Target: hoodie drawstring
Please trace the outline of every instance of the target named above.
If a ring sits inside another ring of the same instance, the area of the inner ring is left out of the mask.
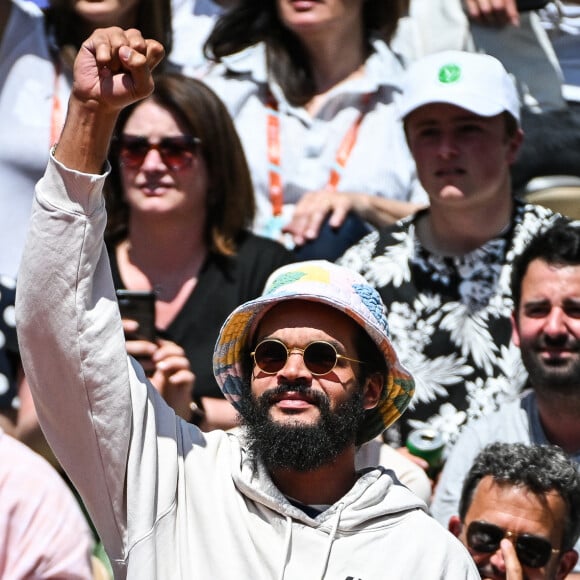
[[[282,567],[278,576],[278,580],[283,580],[285,573],[286,568],[290,555],[290,551],[292,535],[292,519],[290,516],[286,516],[285,520],[286,522],[286,528],[284,542],[284,548],[282,560]]]
[[[326,573],[334,541],[335,540],[340,523],[341,516],[346,506],[342,503],[338,506],[336,517],[328,538],[327,548],[318,578],[322,580]],[[284,542],[284,546],[282,562],[282,566],[277,580],[283,580],[286,568],[290,555],[292,535],[292,519],[289,515],[285,517],[286,527]]]
[[[337,532],[340,522],[341,515],[345,508],[345,504],[341,503],[338,508],[336,517],[335,522],[329,535],[327,548],[324,560],[322,564],[322,568],[319,577],[322,580],[326,573],[331,553],[332,548]]]

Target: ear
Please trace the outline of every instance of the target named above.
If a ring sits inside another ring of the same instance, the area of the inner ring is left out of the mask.
[[[511,336],[513,344],[519,348],[520,346],[520,337],[518,328],[517,323],[516,316],[515,312],[512,312],[511,314],[510,321],[511,319],[512,332]]]
[[[511,166],[516,160],[522,144],[524,135],[522,130],[518,129],[514,136],[510,138],[509,143],[508,158],[508,162]]]
[[[462,529],[462,524],[460,518],[455,515],[450,517],[448,525],[448,529],[455,537],[459,537],[461,533]]]
[[[379,403],[384,386],[384,378],[381,373],[374,373],[366,379],[366,383],[364,387],[363,398],[363,405],[365,410],[375,408]]]
[[[578,560],[578,554],[575,550],[571,549],[563,553],[560,557],[558,568],[555,576],[556,580],[562,580],[566,578],[570,573],[572,571]],[[576,577],[576,574],[573,575]]]

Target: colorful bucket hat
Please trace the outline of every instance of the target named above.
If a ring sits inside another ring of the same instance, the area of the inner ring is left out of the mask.
[[[346,314],[365,330],[384,356],[388,371],[379,405],[375,408],[368,410],[357,435],[357,444],[361,444],[375,437],[400,417],[410,402],[414,392],[414,381],[411,375],[400,363],[390,340],[384,305],[377,291],[369,285],[363,277],[354,271],[323,260],[296,263],[284,266],[272,273],[267,282],[263,295],[238,307],[223,324],[215,347],[213,359],[214,375],[225,397],[239,410],[238,402],[242,396],[244,380],[244,368],[249,368],[249,353],[253,336],[260,321],[268,310],[281,302],[289,300],[305,300],[325,304]]]

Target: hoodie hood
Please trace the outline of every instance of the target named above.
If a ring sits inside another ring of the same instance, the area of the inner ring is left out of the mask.
[[[311,517],[290,502],[273,483],[266,468],[259,460],[255,462],[247,456],[237,470],[233,472],[234,483],[240,492],[250,499],[278,513],[284,517],[288,516],[309,526],[322,529],[330,528],[337,513],[341,512],[338,532],[350,533],[371,526],[380,527],[391,524],[384,521],[384,516],[395,517],[415,509],[427,510],[425,503],[397,480],[394,472],[381,466],[363,470],[354,486],[341,499],[315,518]]]
[[[255,461],[242,451],[242,461],[237,453],[233,455],[232,475],[234,484],[240,493],[257,505],[262,517],[275,518],[269,511],[273,511],[284,521],[285,531],[284,551],[280,556],[280,564],[277,579],[282,580],[285,576],[286,568],[295,545],[301,546],[300,529],[305,526],[326,535],[325,550],[318,550],[310,555],[313,574],[312,578],[321,578],[325,576],[335,541],[346,537],[352,545],[352,550],[356,550],[357,545],[368,540],[368,534],[389,527],[394,527],[412,510],[426,510],[426,504],[397,480],[393,472],[382,467],[373,468],[362,471],[355,485],[338,501],[314,518],[310,516],[290,502],[273,483],[265,466],[259,460]]]

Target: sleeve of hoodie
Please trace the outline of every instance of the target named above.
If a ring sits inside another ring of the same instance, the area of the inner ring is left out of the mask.
[[[25,371],[30,385],[41,426],[59,461],[81,494],[113,563],[122,567],[133,542],[151,529],[157,517],[174,499],[177,474],[175,463],[179,429],[173,412],[161,399],[135,363],[127,357],[124,336],[103,239],[106,215],[101,192],[106,175],[89,175],[66,169],[51,156],[45,175],[37,185],[26,246],[20,268],[16,301],[17,329]],[[162,482],[157,481],[158,472],[164,473]],[[157,438],[157,428],[166,436]],[[132,528],[128,530],[128,512]]]

